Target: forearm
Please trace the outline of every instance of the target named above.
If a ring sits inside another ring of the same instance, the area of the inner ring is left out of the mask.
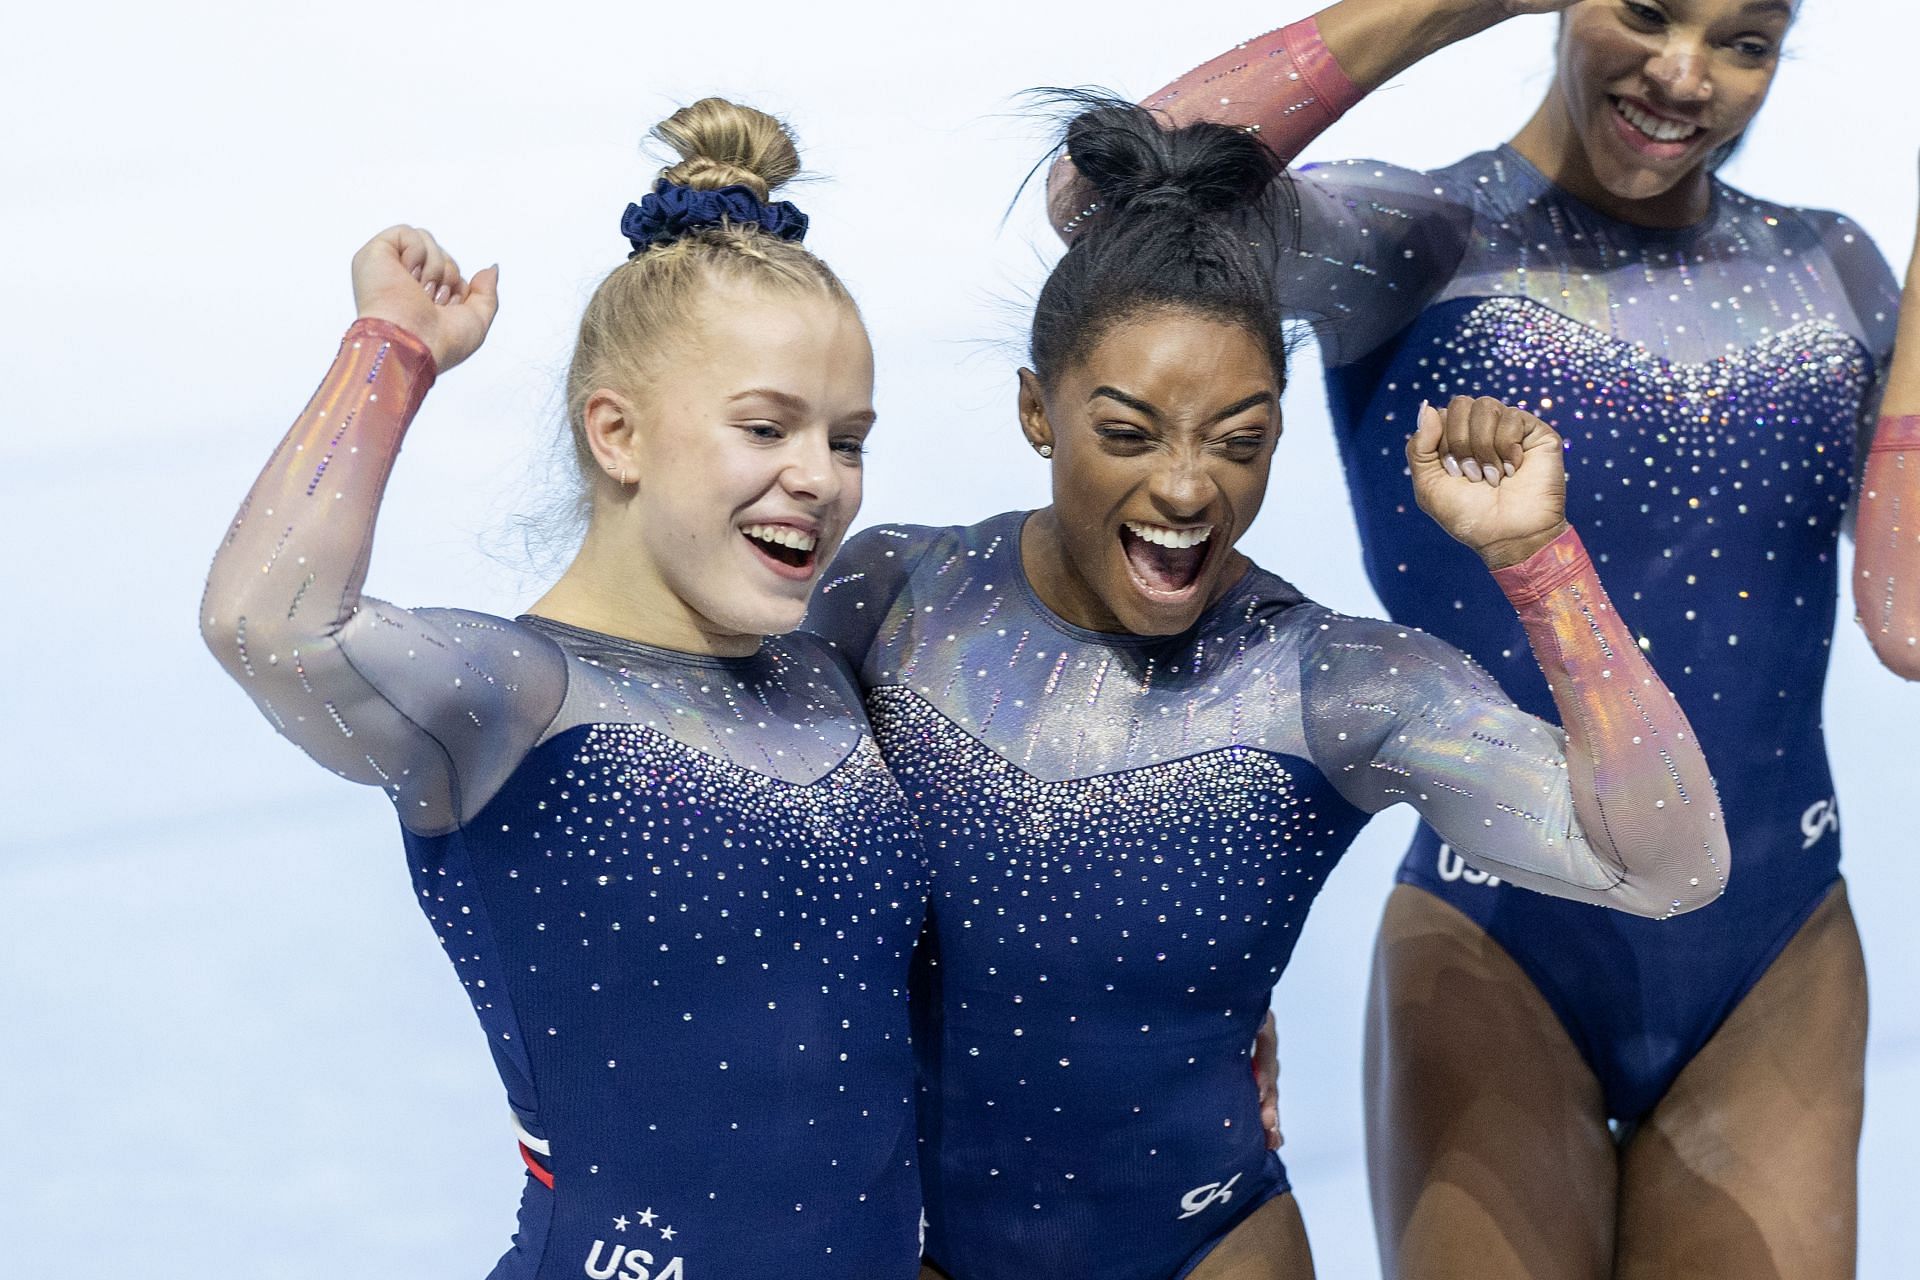
[[[1618,883],[1593,899],[1642,915],[1661,917],[1704,906],[1722,892],[1730,872],[1727,838],[1708,765],[1687,719],[1612,605],[1576,532],[1569,530],[1525,562],[1494,573],[1519,616],[1566,728],[1566,783],[1579,830],[1569,834],[1618,875]]]
[[[367,772],[365,743],[353,746],[334,741],[354,736],[341,708],[355,702],[360,683],[341,650],[341,635],[358,613],[378,507],[406,428],[434,378],[434,361],[417,338],[386,322],[362,320],[349,329],[332,367],[261,473],[214,558],[201,610],[202,634],[215,656],[281,730],[328,764],[354,777]]]
[[[1920,681],[1920,240],[1917,236],[1901,302],[1895,345],[1881,401],[1881,416],[1863,467],[1855,534],[1856,559],[1853,583],[1856,616],[1881,662],[1904,679]]]

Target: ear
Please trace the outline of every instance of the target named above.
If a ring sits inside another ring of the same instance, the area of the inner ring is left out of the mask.
[[[607,479],[621,486],[637,484],[640,478],[637,464],[639,423],[638,416],[631,402],[610,389],[603,388],[593,392],[587,401],[583,415],[584,434],[589,448]]]
[[[1023,434],[1031,446],[1037,450],[1046,448],[1050,453],[1055,444],[1054,433],[1047,414],[1042,387],[1034,370],[1022,367],[1018,373],[1018,412]]]

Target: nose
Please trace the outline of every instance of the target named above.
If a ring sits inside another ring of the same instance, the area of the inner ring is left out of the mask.
[[[1218,485],[1200,457],[1190,452],[1184,452],[1156,470],[1148,491],[1158,507],[1174,520],[1189,520],[1203,513],[1218,495]]]
[[[782,485],[795,499],[830,505],[840,497],[847,482],[846,469],[835,458],[832,443],[824,432],[798,432],[792,439],[792,448],[781,476]]]
[[[1646,72],[1668,99],[1677,105],[1689,105],[1707,102],[1712,97],[1713,89],[1706,51],[1697,39],[1676,34],[1647,65]]]

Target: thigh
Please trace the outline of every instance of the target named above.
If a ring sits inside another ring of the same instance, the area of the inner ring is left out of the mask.
[[[1498,1280],[1602,1280],[1611,1275],[1617,1167],[1599,1084],[1538,989],[1505,951],[1468,917],[1421,889],[1401,884],[1390,897],[1376,945],[1366,1032],[1367,1142],[1375,1221],[1384,1274],[1390,1278]]]
[[[1245,1219],[1188,1274],[1186,1280],[1314,1280],[1314,1268],[1305,1228],[1295,1197],[1290,1193],[1274,1197]]]
[[[1693,1277],[1733,1280],[1823,1280],[1853,1276],[1856,1247],[1857,1154],[1862,1116],[1867,1009],[1865,968],[1845,888],[1837,885],[1642,1123],[1622,1152],[1618,1275],[1624,1280],[1682,1280]]]

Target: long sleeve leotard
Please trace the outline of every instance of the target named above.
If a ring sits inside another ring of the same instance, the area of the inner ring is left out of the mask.
[[[1555,709],[1515,619],[1467,554],[1414,507],[1402,450],[1420,401],[1486,394],[1534,410],[1567,440],[1568,511],[1696,730],[1719,779],[1742,874],[1716,911],[1656,929],[1620,913],[1601,915],[1508,888],[1464,865],[1443,834],[1424,826],[1401,873],[1484,925],[1533,977],[1600,1079],[1611,1115],[1643,1116],[1837,880],[1839,813],[1821,731],[1822,692],[1835,619],[1839,543],[1888,362],[1899,304],[1892,275],[1871,240],[1844,216],[1768,203],[1713,180],[1709,215],[1694,227],[1655,230],[1610,219],[1557,187],[1509,146],[1428,173],[1363,159],[1293,169],[1264,221],[1291,219],[1289,236],[1263,236],[1282,308],[1312,324],[1324,361],[1331,408],[1372,584],[1393,617],[1447,639],[1483,663],[1524,709],[1546,717]],[[1912,654],[1915,544],[1894,483],[1869,478],[1861,512],[1856,601],[1870,636],[1890,666]],[[1259,79],[1243,78],[1242,118],[1271,114],[1292,99]],[[1878,475],[1898,480],[1913,457],[1898,426],[1883,431]],[[1630,993],[1616,978],[1642,975]]]
[[[364,320],[350,329],[335,365],[260,477],[216,557],[200,615],[207,644],[280,732],[344,777],[383,788],[396,806],[418,899],[467,990],[504,1083],[529,1170],[518,1236],[493,1273],[498,1279],[785,1275],[850,1280],[916,1275],[918,1205],[906,999],[907,965],[924,911],[925,864],[900,792],[876,752],[851,678],[826,646],[806,635],[769,639],[753,657],[709,658],[663,650],[541,619],[400,608],[361,595],[378,504],[407,424],[433,379],[431,356],[394,326]]]
[[[1569,735],[1513,706],[1484,673],[1451,647],[1407,627],[1332,614],[1269,573],[1251,570],[1184,636],[1154,638],[1086,632],[1059,619],[1035,597],[1020,566],[1021,512],[962,529],[875,528],[853,540],[829,573],[809,622],[857,664],[880,746],[906,791],[932,858],[933,984],[921,1049],[929,1257],[956,1279],[1166,1280],[1286,1182],[1263,1138],[1246,1052],[1317,890],[1369,815],[1398,802],[1411,803],[1482,867],[1549,892],[1661,917],[1712,901],[1728,873],[1717,799],[1693,735],[1612,608],[1574,534],[1502,575],[1564,709]]]

